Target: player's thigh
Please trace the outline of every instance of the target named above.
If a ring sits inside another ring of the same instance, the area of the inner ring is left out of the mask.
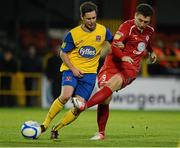
[[[107,85],[110,89],[111,87],[111,89],[113,92],[120,89],[122,86],[123,82],[123,78],[121,74],[119,73],[115,74],[107,81],[106,87]]]
[[[66,102],[70,99],[68,98],[71,98],[75,88],[76,88],[77,84],[77,78],[75,77],[74,76],[72,72],[70,71],[64,71],[62,77],[62,88],[61,92],[60,99],[62,102]]]
[[[102,69],[98,75],[98,84],[99,88],[102,88],[102,86],[105,86],[110,78],[115,74],[116,74],[117,70],[115,69],[116,70],[112,69],[103,69],[103,71]]]
[[[74,89],[74,87],[69,85],[64,85],[66,86],[62,86],[61,96],[60,94],[61,98],[66,98],[64,99],[69,98],[72,96]]]
[[[113,91],[115,91],[121,88],[123,82],[123,78],[121,74],[119,69],[115,68],[110,68],[112,69],[105,69],[101,71],[100,72],[98,75],[98,86],[101,87],[106,85],[107,86]]]

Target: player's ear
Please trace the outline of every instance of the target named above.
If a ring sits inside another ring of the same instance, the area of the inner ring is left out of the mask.
[[[137,11],[134,16],[134,18],[136,18],[138,14]]]
[[[83,22],[83,17],[81,13],[80,17]]]

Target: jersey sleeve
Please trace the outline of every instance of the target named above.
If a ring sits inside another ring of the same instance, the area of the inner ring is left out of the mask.
[[[151,45],[151,41],[150,41],[147,46],[146,48],[148,52],[151,52],[149,53],[153,52],[153,49]]]
[[[69,34],[67,34],[61,47],[61,50],[64,52],[69,52],[75,47],[74,42],[72,36],[70,32],[67,33]]]
[[[113,40],[113,36],[108,28],[106,28],[106,35],[105,40],[110,42],[110,44]]]
[[[149,41],[147,47],[146,46],[147,51],[151,53],[152,51],[153,53],[152,43],[152,39],[154,35],[154,29],[151,33]]]
[[[122,23],[124,24],[121,24],[117,32],[116,32],[111,46],[113,54],[117,57],[120,58],[124,56],[125,56],[123,52],[123,49],[119,47],[118,48],[118,43],[123,43],[123,42],[127,37],[129,33],[129,25],[126,23]]]

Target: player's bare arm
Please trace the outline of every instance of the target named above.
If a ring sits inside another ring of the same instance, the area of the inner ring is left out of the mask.
[[[123,56],[119,59],[121,59],[121,61],[130,63],[131,64],[135,61],[129,56]],[[122,41],[115,41],[113,42],[113,46],[115,46],[117,48],[123,49],[124,47],[124,45]]]
[[[60,56],[63,61],[69,68],[73,73],[74,76],[78,77],[82,77],[83,76],[83,72],[78,69],[74,67],[69,58],[67,53],[62,51],[60,52]]]
[[[101,57],[104,58],[105,58],[107,54],[111,52],[111,46],[109,42],[107,41],[105,41],[102,48],[101,53]]]
[[[101,57],[104,58],[109,52],[110,54],[112,50],[111,47],[110,43],[108,41],[104,41],[106,42],[104,43],[103,48],[101,52]],[[117,47],[118,48],[124,49],[122,48],[124,48],[124,44],[120,41],[121,42],[116,41],[118,42],[114,42],[113,45]]]
[[[112,44],[117,47],[118,48],[119,48],[123,49],[124,47],[124,45],[122,41],[117,41]]]

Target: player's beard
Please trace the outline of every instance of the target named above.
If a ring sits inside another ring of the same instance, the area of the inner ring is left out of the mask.
[[[140,24],[136,21],[135,20],[135,24],[138,30],[143,31],[144,28],[140,26]]]
[[[94,23],[91,25],[92,27],[87,26],[89,25],[84,24],[85,28],[90,31],[91,31],[95,30],[96,26],[96,23]]]

